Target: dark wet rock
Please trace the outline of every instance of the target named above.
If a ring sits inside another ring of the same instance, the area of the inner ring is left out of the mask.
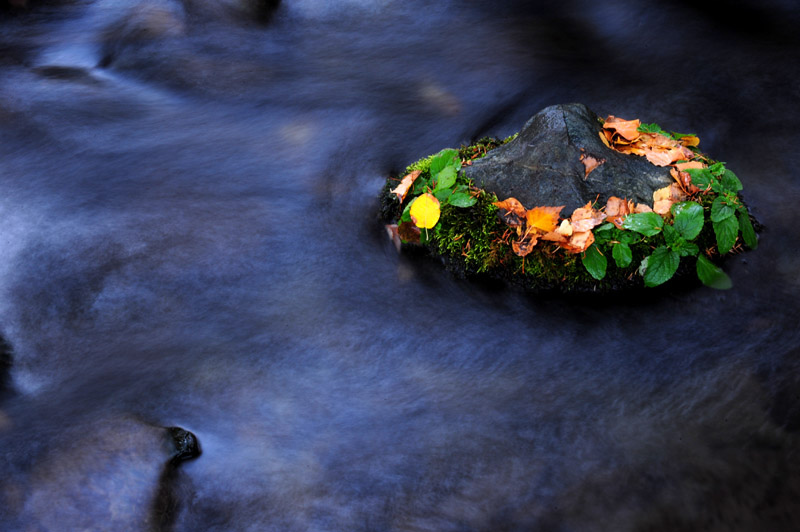
[[[170,435],[175,448],[171,461],[176,464],[180,462],[195,458],[201,454],[199,443],[195,435],[191,432],[179,427],[171,427],[167,429]]]
[[[474,180],[477,185],[495,194],[501,199],[514,196],[528,208],[541,205],[564,206],[566,214],[598,197],[602,205],[609,196],[626,197],[635,201],[652,204],[652,192],[671,183],[669,169],[654,166],[643,157],[621,154],[605,146],[599,136],[601,126],[596,115],[583,104],[564,104],[548,107],[531,118],[513,141],[494,150],[465,170],[467,176]],[[585,168],[581,160],[582,153],[606,161],[585,177]]]
[[[10,394],[11,387],[10,376],[10,371],[12,364],[11,347],[1,335],[0,337],[0,400],[1,400]]]

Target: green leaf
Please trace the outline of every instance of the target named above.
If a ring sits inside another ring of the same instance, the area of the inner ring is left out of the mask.
[[[598,280],[602,280],[606,276],[607,261],[606,257],[602,255],[596,245],[593,245],[587,249],[582,259],[583,265],[592,277]]]
[[[673,226],[682,237],[687,240],[692,240],[698,236],[701,231],[704,224],[704,213],[701,205],[692,201],[674,203],[671,208],[674,219]]]
[[[451,196],[452,192],[448,187],[443,189],[435,189],[433,193],[434,197],[441,203],[447,203]]]
[[[473,206],[477,202],[477,198],[474,197],[467,193],[458,192],[451,195],[448,200],[449,204],[458,207],[464,208]]]
[[[711,208],[711,218],[712,222],[717,222],[733,216],[736,209],[727,203],[725,197],[717,197],[713,202]]]
[[[686,172],[690,175],[692,183],[693,184],[702,190],[708,188],[711,183],[714,182],[714,178],[709,169],[710,168],[704,168],[702,169],[687,169]]]
[[[623,231],[617,230],[618,234],[617,240],[622,243],[630,245],[635,244],[641,241],[642,237],[636,233],[628,231]]]
[[[653,236],[661,231],[663,224],[663,219],[657,214],[653,212],[647,212],[643,213],[636,213],[627,215],[623,222],[623,227],[626,229],[638,232],[646,236]]]
[[[743,187],[741,182],[738,178],[731,170],[725,169],[721,177],[721,183],[723,188],[727,191],[732,192],[736,192],[741,191]]]
[[[716,162],[708,167],[709,172],[712,174],[716,176],[720,176],[725,170],[725,163],[723,162]]]
[[[687,242],[682,239],[676,246],[672,247],[673,250],[678,253],[680,257],[691,256],[696,256],[699,252],[699,247],[695,243]]]
[[[663,130],[658,124],[654,123],[642,123],[638,126],[637,130],[641,132],[648,133],[658,133],[670,137],[670,134]]]
[[[662,230],[667,246],[674,249],[674,246],[680,243],[685,241],[674,227],[670,225],[665,225]]]
[[[758,244],[758,239],[748,213],[744,212],[739,212],[738,215],[739,225],[744,243],[752,249],[756,249]]]
[[[455,168],[451,166],[446,166],[432,178],[437,182],[434,190],[440,190],[449,188],[456,182],[457,172]]]
[[[598,232],[603,232],[608,231],[614,228],[615,227],[613,223],[607,222],[592,230],[594,231],[596,237]]]
[[[671,278],[677,270],[680,260],[680,256],[676,252],[671,250],[664,246],[660,246],[650,255],[644,275],[644,282],[646,286],[653,287],[662,284]]]
[[[713,224],[715,234],[719,253],[724,254],[730,251],[733,247],[737,238],[739,228],[739,224],[736,218],[731,216]]]
[[[446,167],[453,167],[456,171],[460,169],[460,162],[457,150],[453,149],[444,149],[431,159],[430,172],[431,176],[434,176],[440,172]]]
[[[400,218],[399,223],[406,222],[411,222],[410,211],[411,206],[416,199],[415,197],[413,200],[408,203],[404,209]]]
[[[722,290],[731,288],[732,283],[729,277],[722,270],[701,254],[697,258],[696,269],[698,278],[706,285],[713,288]]]
[[[618,268],[625,268],[631,264],[632,258],[632,252],[629,246],[623,243],[619,243],[614,245],[612,249],[612,255]]]

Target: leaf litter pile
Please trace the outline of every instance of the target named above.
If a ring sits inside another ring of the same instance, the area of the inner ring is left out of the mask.
[[[729,277],[715,264],[721,256],[740,251],[743,245],[755,250],[758,242],[752,220],[739,195],[743,185],[732,171],[700,152],[698,136],[664,131],[657,125],[611,116],[604,119],[599,135],[605,146],[622,153],[646,158],[653,165],[670,168],[673,183],[653,193],[652,204],[638,203],[624,197],[611,196],[602,205],[592,201],[568,214],[563,212],[564,206],[525,206],[514,197],[500,199],[478,188],[458,171],[492,149],[511,140],[484,139],[459,150],[448,149],[411,165],[402,179],[389,181],[384,199],[385,210],[392,211],[391,202],[400,214],[386,229],[399,249],[403,243],[424,244],[441,256],[452,270],[462,274],[490,274],[532,288],[586,286],[597,290],[610,273],[615,285],[643,284],[651,288],[672,279],[682,262],[693,261],[697,277],[706,285],[723,290],[732,286]],[[581,153],[586,176],[606,161]]]

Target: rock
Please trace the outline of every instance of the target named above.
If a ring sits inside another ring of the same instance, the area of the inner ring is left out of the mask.
[[[527,122],[516,139],[494,150],[464,171],[480,187],[497,195],[500,200],[515,196],[525,207],[565,205],[565,215],[599,197],[602,206],[610,196],[617,196],[652,205],[652,192],[672,183],[668,167],[655,167],[643,157],[622,154],[605,146],[599,136],[601,126],[596,115],[583,104],[563,104],[545,108]],[[585,167],[581,160],[583,154],[605,161],[585,177]]]

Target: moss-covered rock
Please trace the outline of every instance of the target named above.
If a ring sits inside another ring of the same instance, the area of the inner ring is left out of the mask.
[[[520,134],[504,140],[485,138],[457,150],[463,168],[458,174],[455,186],[470,192],[475,203],[465,208],[442,202],[440,219],[432,229],[419,231],[403,241],[403,251],[423,252],[442,261],[446,268],[459,278],[499,281],[530,291],[568,293],[603,293],[640,289],[653,284],[653,276],[647,277],[648,257],[673,256],[677,270],[668,276],[670,286],[697,284],[698,272],[696,255],[706,268],[704,282],[721,288],[728,279],[716,266],[729,254],[741,252],[746,241],[749,247],[756,247],[755,233],[745,238],[746,226],[754,223],[737,193],[709,190],[689,198],[703,207],[702,229],[697,236],[684,241],[674,222],[675,210],[663,216],[664,230],[647,236],[607,223],[594,229],[595,243],[587,250],[604,263],[602,275],[585,263],[586,252],[570,252],[554,243],[542,241],[523,257],[515,253],[512,244],[520,238],[519,230],[508,226],[499,213],[497,191],[503,191],[502,179],[493,177],[489,186],[484,178],[479,185],[475,178],[493,173],[502,174],[502,166],[511,167],[509,153],[520,153],[537,138]],[[552,183],[544,201],[517,188],[514,193],[527,199],[526,207],[567,203],[568,195],[571,206],[585,201],[583,194],[595,194],[590,200],[604,196],[593,208],[601,209],[610,195],[642,200],[665,182],[664,173],[669,177],[669,168],[654,167],[642,157],[621,154],[604,147],[607,168],[592,171],[604,182],[577,187],[559,187],[567,196],[557,196]],[[413,226],[408,215],[409,206],[420,194],[434,192],[435,177],[430,174],[435,154],[410,164],[402,175],[390,176],[381,193],[381,217],[384,223]],[[735,242],[732,251],[720,254],[717,222],[711,223],[713,205],[722,196],[739,212]],[[581,161],[564,163],[548,159],[548,164],[528,164],[538,172],[545,166],[546,180],[552,180],[558,166],[569,179],[585,177]],[[564,119],[559,126],[568,138],[562,153],[576,155],[589,149],[600,150],[589,139],[570,141],[569,128],[563,129]],[[419,176],[402,202],[392,191],[404,176],[417,171]],[[698,155],[715,174],[709,174],[718,184],[729,171],[705,156]],[[609,187],[623,186],[631,180],[630,171],[643,165],[644,177],[638,183],[619,191]],[[614,247],[622,244],[629,249],[631,258],[628,264],[617,263]],[[598,137],[599,123],[580,126],[592,129],[590,136]],[[582,106],[571,106],[572,110],[585,117],[588,110]],[[549,109],[552,124],[554,111],[564,116],[564,106]],[[521,180],[518,167],[514,186],[518,187]],[[629,174],[621,177],[607,172],[613,171]],[[570,209],[561,216],[569,217]],[[400,231],[405,238],[410,233]]]

